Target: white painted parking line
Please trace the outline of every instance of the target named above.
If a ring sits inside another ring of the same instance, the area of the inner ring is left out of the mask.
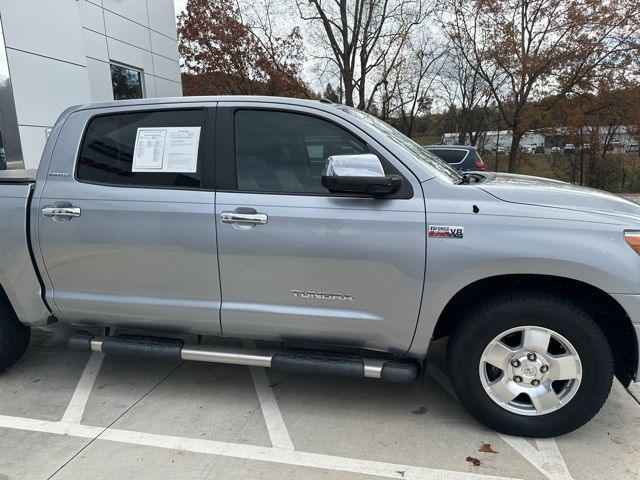
[[[537,449],[524,438],[507,435],[496,432],[500,438],[513,448],[517,452],[550,480],[573,480],[571,475],[554,438],[540,439],[536,439]],[[428,373],[444,390],[457,399],[455,393],[447,376],[435,366],[429,364],[428,369]]]
[[[528,441],[524,438],[501,434],[498,434],[501,438],[550,480],[573,480],[565,462],[557,446],[556,440],[552,438],[540,439],[535,439],[537,449]]]
[[[103,427],[85,426],[64,421],[54,422],[28,418],[22,417],[16,417],[0,415],[0,427],[5,428],[30,431],[72,436],[91,439],[95,438],[105,430]]]
[[[570,473],[566,463],[562,455],[554,438],[545,438],[541,439],[536,439],[536,444],[539,450],[547,460],[547,463],[542,465],[549,465],[548,468],[553,474],[553,478],[558,480],[565,479],[573,479]]]
[[[121,443],[243,459],[314,468],[382,477],[413,480],[518,480],[511,477],[505,477],[453,471],[358,459],[274,448],[173,436],[161,435],[107,428],[72,424],[67,422],[54,422],[18,417],[0,416],[0,428],[6,428],[65,435],[111,441]]]
[[[273,447],[288,450],[294,450],[293,444],[272,391],[269,382],[266,372],[263,368],[255,367],[249,367],[253,381],[267,427],[271,442]]]
[[[63,422],[80,423],[93,386],[98,374],[104,358],[104,354],[99,352],[93,352],[90,357],[81,376],[81,377],[62,419]]]
[[[270,385],[268,377],[264,368],[254,367],[249,367],[254,386],[256,391],[271,441],[273,447],[288,450],[294,450],[293,444],[285,424],[280,410]],[[243,341],[244,347],[255,349],[255,342],[251,341]]]

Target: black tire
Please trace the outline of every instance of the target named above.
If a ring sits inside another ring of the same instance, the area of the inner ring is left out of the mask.
[[[474,417],[491,428],[506,434],[541,438],[562,435],[580,427],[589,421],[600,409],[610,393],[614,370],[613,358],[610,347],[603,333],[586,311],[570,300],[552,294],[538,293],[514,292],[490,299],[472,307],[467,315],[456,327],[449,340],[448,357],[449,375],[455,391],[461,402]],[[557,410],[544,415],[530,416],[514,413],[500,406],[492,400],[483,388],[479,372],[482,353],[492,340],[503,332],[521,326],[537,326],[550,329],[561,335],[571,343],[580,357],[582,365],[582,379],[574,397],[565,405]]]
[[[23,356],[29,343],[31,329],[20,323],[4,294],[0,291],[0,372],[17,362]]]

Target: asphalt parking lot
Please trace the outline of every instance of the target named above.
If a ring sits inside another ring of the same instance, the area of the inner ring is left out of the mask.
[[[356,380],[283,374],[258,368],[184,362],[178,363],[113,357],[69,351],[65,343],[71,327],[55,326],[35,331],[27,355],[17,364],[0,375],[0,479],[76,479],[80,478],[161,479],[247,478],[252,479],[364,479],[369,478],[430,479],[512,478],[525,479],[640,479],[640,404],[617,381],[608,402],[594,420],[578,431],[556,439],[536,440],[500,435],[479,424],[464,411],[450,391],[445,375],[437,371],[424,382],[402,387],[368,379]],[[211,343],[236,340],[208,339]]]

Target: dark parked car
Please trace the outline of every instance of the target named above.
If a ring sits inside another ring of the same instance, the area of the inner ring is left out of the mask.
[[[448,163],[453,167],[461,171],[480,171],[484,170],[485,166],[475,147],[471,146],[449,145],[428,145],[423,147]]]
[[[7,169],[6,156],[4,147],[0,147],[0,170],[5,170]]]

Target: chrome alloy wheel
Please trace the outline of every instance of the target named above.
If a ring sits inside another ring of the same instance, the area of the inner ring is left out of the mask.
[[[507,330],[494,338],[483,351],[480,361],[479,372],[482,385],[485,391],[493,401],[508,411],[521,415],[532,416],[543,415],[556,411],[568,403],[577,392],[581,382],[582,366],[580,358],[574,347],[566,338],[550,329],[536,326],[522,326]]]

